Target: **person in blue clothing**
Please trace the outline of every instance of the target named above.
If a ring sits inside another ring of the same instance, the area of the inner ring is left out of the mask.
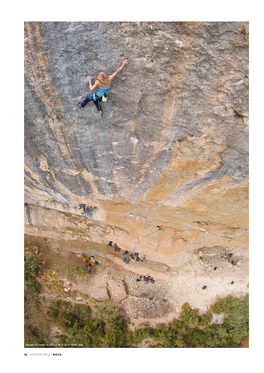
[[[102,102],[103,95],[108,94],[106,93],[110,90],[112,81],[128,62],[128,60],[124,60],[122,63],[121,67],[113,74],[109,76],[108,77],[106,73],[102,72],[97,75],[97,79],[94,84],[93,86],[92,83],[91,78],[89,75],[87,78],[89,85],[90,90],[92,91],[97,87],[99,87],[99,90],[95,93],[87,96],[83,101],[78,103],[79,108],[84,108],[89,101],[93,101],[98,110],[101,114],[103,117],[103,111],[100,105],[101,100]]]

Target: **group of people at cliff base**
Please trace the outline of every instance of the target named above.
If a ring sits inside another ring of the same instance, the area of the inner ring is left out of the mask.
[[[124,257],[123,260],[126,264],[129,264],[130,260],[131,259],[136,261],[137,262],[139,261],[144,262],[146,258],[145,255],[140,259],[139,254],[140,253],[134,252],[136,253],[131,253],[127,250],[125,250],[123,254]],[[149,276],[140,275],[136,280],[136,282],[144,281],[145,283],[149,283],[154,284],[155,282],[155,281],[152,277],[148,275]],[[113,241],[109,241],[108,246],[113,247],[116,252],[120,252],[121,250],[121,248],[116,244],[117,243],[113,244]]]
[[[143,282],[154,284],[155,282],[155,281],[152,277],[148,275],[149,276],[144,276],[143,275],[139,276],[136,280],[136,282],[145,281]]]
[[[121,249],[115,242],[114,245],[112,241],[109,241],[108,246],[114,247],[114,251],[119,252],[121,251]]]
[[[95,82],[93,86],[92,83],[91,78],[89,75],[87,78],[87,82],[88,80],[90,90],[92,91],[97,87],[99,88],[97,92],[93,94],[87,96],[83,101],[78,103],[78,105],[80,109],[85,107],[89,101],[93,101],[97,109],[100,113],[103,118],[103,111],[100,102],[106,102],[108,97],[108,95],[107,94],[111,87],[112,80],[115,78],[128,62],[128,60],[124,60],[122,63],[121,67],[113,74],[109,76],[104,72],[100,72],[97,76],[97,80]]]
[[[93,273],[95,268],[93,265],[94,263],[96,266],[100,266],[100,263],[99,262],[95,260],[94,256],[90,256],[89,259],[85,259],[85,265],[86,263],[88,273]]]
[[[123,254],[125,256],[124,261],[124,262],[129,263],[130,258],[131,259],[136,261],[137,262],[144,262],[146,260],[146,256],[144,254],[142,258],[139,257],[139,253],[135,252],[136,253],[131,253],[127,250],[125,250]],[[119,252],[121,251],[121,249],[115,242],[113,245],[113,241],[109,241],[108,246],[110,246],[114,248],[114,251]]]

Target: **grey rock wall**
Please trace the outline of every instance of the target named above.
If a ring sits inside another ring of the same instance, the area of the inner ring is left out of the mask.
[[[125,203],[140,207],[144,203],[149,203],[154,209],[167,206],[173,209],[179,208],[199,215],[202,211],[208,219],[216,216],[216,221],[222,221],[225,214],[232,220],[239,210],[240,217],[239,226],[247,224],[248,139],[248,23],[238,22],[133,22],[75,22],[25,22],[25,203],[81,214],[80,203],[95,209],[90,217],[122,226],[123,218],[118,222],[111,216],[112,204]],[[90,93],[85,79],[87,75],[95,77],[100,70],[112,75],[126,57],[130,62],[113,81],[108,102],[104,105],[104,119],[103,124],[94,105],[90,102],[85,109],[80,110],[76,104]],[[166,214],[164,209],[164,222],[166,226]]]

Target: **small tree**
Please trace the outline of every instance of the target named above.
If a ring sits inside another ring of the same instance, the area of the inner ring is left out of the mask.
[[[191,307],[188,303],[184,303],[182,307],[181,320],[187,325],[191,327],[193,327],[198,326],[199,322],[199,313],[197,309],[192,309]]]

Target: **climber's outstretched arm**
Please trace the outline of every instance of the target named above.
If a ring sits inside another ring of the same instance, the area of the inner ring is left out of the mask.
[[[91,91],[93,90],[98,86],[99,82],[100,81],[96,80],[94,85],[92,85],[91,81],[91,77],[89,76],[88,75],[87,79],[89,83],[89,87]]]
[[[110,80],[113,80],[117,75],[124,67],[128,62],[128,60],[124,60],[122,63],[121,67],[113,74],[110,76],[109,77]]]

